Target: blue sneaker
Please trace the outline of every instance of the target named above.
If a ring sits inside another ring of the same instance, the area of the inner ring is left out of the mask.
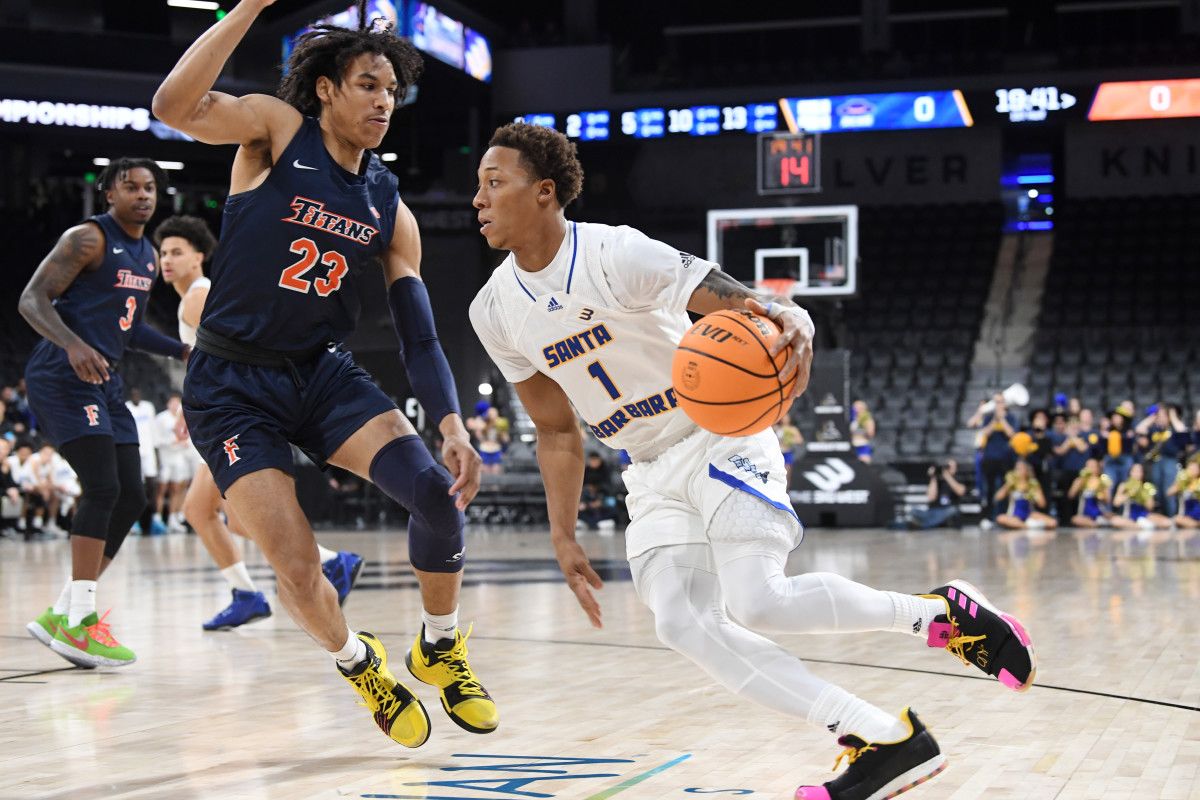
[[[157,516],[152,517],[150,535],[153,536],[157,536],[165,534],[167,530],[166,526],[161,521]]]
[[[143,535],[141,526],[139,521],[135,521],[132,526],[130,530],[130,535],[138,536]]]
[[[269,605],[263,593],[232,589],[232,603],[207,622],[202,625],[204,630],[229,630],[256,620],[270,617],[272,613]]]
[[[357,554],[346,551],[339,551],[335,557],[323,562],[322,569],[324,574],[337,591],[339,605],[343,604],[354,586],[364,566],[364,559]]]

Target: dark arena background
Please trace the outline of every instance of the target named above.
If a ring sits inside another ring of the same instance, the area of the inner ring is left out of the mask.
[[[0,798],[424,798],[428,800],[793,798],[797,786],[833,780],[837,746],[825,730],[734,693],[669,646],[633,582],[625,551],[627,453],[609,448],[581,421],[586,468],[574,536],[600,578],[604,627],[592,628],[562,576],[531,417],[475,335],[467,308],[504,257],[479,235],[476,171],[496,127],[517,120],[554,129],[575,143],[586,178],[567,220],[630,226],[767,294],[787,296],[810,312],[816,331],[810,384],[775,428],[785,457],[787,494],[806,535],[787,560],[787,574],[834,573],[877,588],[918,594],[963,577],[1020,620],[1037,644],[1037,681],[1020,695],[921,641],[885,632],[777,637],[813,673],[894,714],[911,703],[936,737],[949,766],[912,798],[1200,799],[1200,626],[1200,179],[1200,0],[829,0],[825,2],[659,3],[624,0],[367,0],[368,19],[382,18],[424,54],[425,75],[398,103],[378,154],[420,227],[423,277],[471,442],[484,457],[479,492],[467,508],[460,626],[503,722],[486,738],[450,725],[436,694],[402,669],[404,649],[421,630],[422,601],[409,559],[407,511],[364,478],[293,452],[297,497],[322,546],[354,557],[348,624],[390,643],[391,671],[420,694],[433,720],[430,742],[410,751],[379,737],[334,669],[277,600],[275,574],[251,536],[235,545],[275,616],[227,631],[201,628],[231,591],[190,522],[182,503],[200,459],[180,429],[181,362],[131,349],[116,366],[138,426],[148,504],[99,586],[97,610],[139,658],[129,669],[77,669],[26,632],[70,574],[81,483],[32,409],[24,372],[39,338],[18,308],[22,291],[65,230],[107,207],[97,176],[118,157],[153,158],[168,176],[145,236],[172,214],[199,216],[219,237],[236,146],[205,146],[152,114],[152,97],[186,48],[238,4],[230,0],[0,0],[0,490]],[[297,36],[319,21],[357,28],[359,11],[347,1],[278,0],[261,11],[214,84],[228,94],[274,93]],[[355,284],[362,315],[345,345],[438,457],[443,437],[415,396],[401,358],[383,277],[369,270]],[[162,279],[154,282],[144,320],[175,338],[180,295]]]

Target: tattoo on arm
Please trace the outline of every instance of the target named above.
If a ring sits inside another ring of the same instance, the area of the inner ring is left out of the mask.
[[[795,307],[795,303],[789,298],[762,294],[751,289],[721,270],[713,268],[705,277],[693,293],[689,302],[688,309],[696,314],[706,314],[723,309],[733,309],[740,310],[744,308],[746,299],[755,299],[765,305],[772,302],[785,307]]]
[[[65,232],[37,269],[22,293],[19,304],[20,313],[36,331],[56,344],[63,346],[77,337],[63,322],[50,301],[62,295],[81,272],[97,261],[102,254],[104,243],[103,236],[96,225],[87,223],[74,227]]]
[[[741,283],[737,281],[724,272],[714,269],[706,276],[698,288],[708,291],[716,297],[721,299],[730,298],[743,299],[757,296]]]
[[[30,282],[30,286],[39,289],[51,299],[59,297],[82,271],[95,261],[100,254],[103,246],[103,239],[98,228],[91,224],[83,224],[70,229],[65,232],[38,268]]]

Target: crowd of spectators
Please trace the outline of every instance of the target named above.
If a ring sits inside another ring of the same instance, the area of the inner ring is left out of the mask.
[[[81,486],[72,467],[40,433],[37,420],[29,405],[23,379],[0,390],[0,535],[18,534],[27,539],[61,537],[69,527]],[[126,404],[138,426],[143,474],[151,502],[132,532],[152,534],[186,531],[181,505],[200,458],[187,437],[178,392],[171,395],[161,412],[134,387]]]
[[[999,393],[979,407],[967,424],[978,430],[975,469],[976,490],[983,507],[983,528],[996,524],[1007,528],[1111,525],[1117,527],[1194,527],[1200,524],[1200,409],[1187,424],[1182,408],[1162,401],[1140,410],[1128,399],[1102,415],[1082,406],[1077,399],[1059,395],[1053,408],[1031,408],[1022,420]]]

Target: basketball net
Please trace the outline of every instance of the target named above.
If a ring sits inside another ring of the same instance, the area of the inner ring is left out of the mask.
[[[765,278],[756,282],[756,288],[772,295],[787,298],[791,298],[796,281],[789,278]]]

